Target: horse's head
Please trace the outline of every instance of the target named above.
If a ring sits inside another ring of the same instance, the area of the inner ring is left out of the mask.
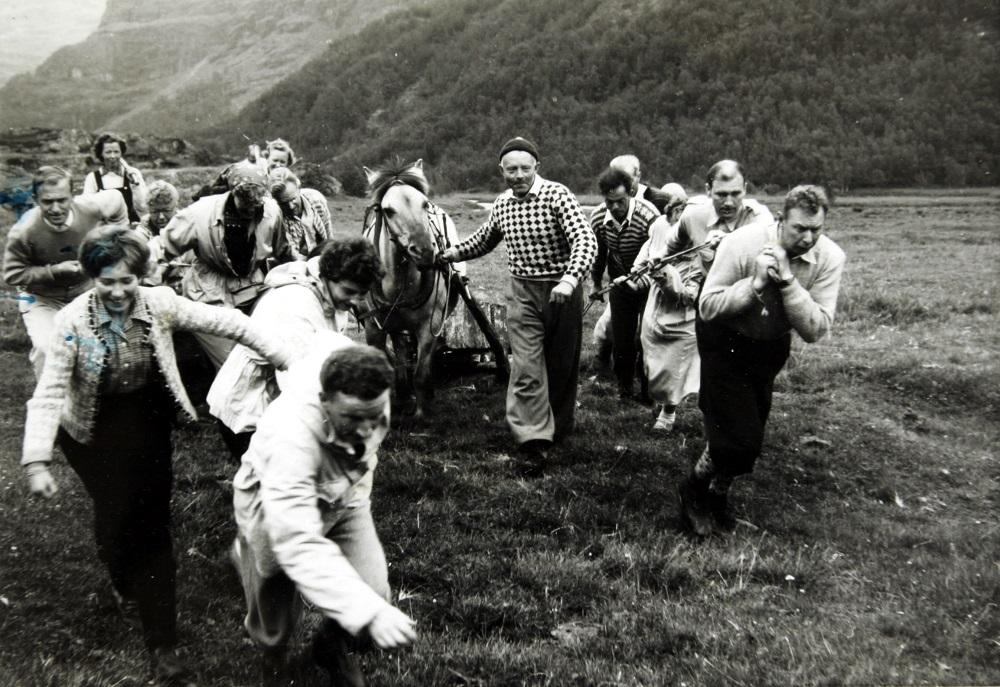
[[[364,170],[368,180],[370,196],[373,204],[381,214],[386,229],[394,241],[419,268],[424,269],[433,266],[438,249],[429,221],[428,183],[422,169],[422,160],[414,163],[377,171]]]

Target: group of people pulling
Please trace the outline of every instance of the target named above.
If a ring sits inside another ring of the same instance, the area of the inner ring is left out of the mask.
[[[312,653],[336,684],[365,684],[351,651],[364,641],[385,649],[405,646],[416,638],[413,620],[390,604],[386,560],[372,520],[370,497],[379,446],[389,429],[394,369],[378,349],[353,343],[341,333],[348,313],[385,274],[372,245],[363,239],[333,239],[328,207],[321,193],[303,187],[291,168],[295,155],[285,141],[270,142],[265,156],[235,163],[190,206],[178,211],[179,193],[164,181],[145,184],[140,172],[125,162],[126,141],[104,134],[94,146],[102,167],[86,178],[84,194],[73,197],[71,174],[56,167],[40,167],[34,182],[35,205],[10,231],[4,255],[4,280],[16,287],[38,383],[27,412],[22,459],[32,493],[51,498],[59,489],[48,466],[58,445],[94,502],[94,536],[121,612],[140,625],[157,677],[166,684],[193,684],[194,674],[177,652],[175,567],[170,526],[170,497],[173,479],[171,434],[177,408],[196,418],[175,353],[175,334],[190,331],[218,371],[206,401],[238,468],[232,484],[237,535],[230,550],[246,599],[245,629],[262,650],[263,677],[267,684],[284,684],[287,647],[304,599],[325,616]],[[773,381],[788,356],[791,330],[810,343],[825,334],[832,321],[845,254],[822,233],[829,202],[821,188],[801,185],[788,193],[778,222],[763,205],[744,198],[746,185],[740,165],[726,160],[709,169],[705,196],[689,199],[676,183],[657,190],[643,186],[635,156],[617,157],[597,181],[604,201],[587,219],[572,191],[538,175],[540,155],[535,143],[517,136],[499,149],[499,168],[508,189],[495,200],[487,222],[465,240],[439,251],[439,264],[476,259],[505,241],[510,273],[507,325],[512,356],[505,415],[518,449],[517,471],[528,478],[545,473],[553,446],[570,442],[573,432],[583,332],[584,283],[589,274],[598,293],[607,272],[609,311],[597,324],[613,354],[613,366],[623,400],[650,395],[660,406],[654,428],[669,431],[684,396],[698,391],[708,442],[680,489],[682,520],[699,536],[734,526],[726,496],[733,478],[751,471],[761,448]]]

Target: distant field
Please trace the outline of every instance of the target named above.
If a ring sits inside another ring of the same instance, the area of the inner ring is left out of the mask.
[[[552,472],[536,482],[513,478],[501,390],[487,374],[450,380],[438,394],[435,417],[420,424],[401,419],[385,444],[373,498],[398,603],[418,620],[422,638],[410,652],[364,658],[373,686],[469,685],[964,685],[1000,683],[1000,275],[1000,197],[995,190],[843,196],[828,220],[829,234],[849,256],[833,335],[814,346],[796,344],[786,372],[779,376],[764,455],[753,478],[738,481],[733,495],[742,523],[731,537],[694,543],[678,532],[676,486],[703,445],[697,406],[690,400],[681,408],[677,432],[667,437],[652,435],[653,410],[618,403],[613,380],[583,372],[577,436],[556,454]],[[91,539],[87,496],[59,455],[55,471],[64,489],[52,503],[29,502],[18,465],[24,406],[32,387],[25,336],[11,303],[0,309],[0,392],[6,400],[0,416],[0,686],[139,686],[149,680],[139,637],[127,631],[116,615]],[[256,653],[241,633],[242,596],[224,553],[235,531],[229,509],[231,469],[212,425],[205,422],[177,431],[175,517],[183,643],[205,686],[256,685]],[[500,299],[507,278],[503,247],[469,266],[475,287]],[[465,196],[439,198],[465,236],[487,215]],[[336,199],[330,205],[338,233],[357,233],[364,201]],[[305,667],[296,685],[320,684]],[[583,363],[592,356],[587,335]]]

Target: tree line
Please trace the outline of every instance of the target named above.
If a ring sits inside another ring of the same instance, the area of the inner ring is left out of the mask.
[[[392,156],[423,159],[432,167],[436,189],[495,188],[498,178],[492,153],[511,135],[525,135],[540,144],[544,175],[586,189],[611,157],[628,151],[639,155],[650,180],[693,183],[712,161],[729,156],[746,163],[752,182],[785,186],[808,180],[843,190],[860,187],[995,184],[1000,170],[1000,45],[995,1],[971,0],[942,3],[931,0],[753,0],[737,4],[720,0],[687,0],[605,3],[595,0],[444,0],[392,14],[329,50],[202,139],[229,146],[280,134],[290,140],[311,160],[328,164],[349,191],[361,191],[360,164],[374,165]]]

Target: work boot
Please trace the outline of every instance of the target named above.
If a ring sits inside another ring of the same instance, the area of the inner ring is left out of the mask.
[[[195,687],[194,675],[177,653],[173,647],[157,647],[151,651],[151,656],[155,678],[160,685],[172,687]]]
[[[537,478],[543,475],[548,459],[548,450],[550,442],[540,439],[533,439],[525,442],[518,447],[518,454],[515,465],[515,471],[519,476],[527,478]]]
[[[264,649],[262,653],[261,664],[261,683],[262,687],[286,687],[289,683],[289,676],[287,675],[286,654],[286,647],[269,647]]]
[[[138,602],[134,599],[121,594],[118,590],[112,587],[111,591],[118,610],[126,624],[132,629],[141,629],[142,625]]]
[[[714,524],[713,518],[706,501],[705,487],[700,485],[690,477],[683,481],[678,488],[680,500],[680,513],[682,525],[690,529],[697,537],[706,537],[712,533]]]
[[[314,638],[312,648],[313,659],[319,667],[328,673],[330,687],[366,687],[366,682],[358,662],[350,650],[351,640],[348,633],[331,621],[326,621],[321,629]]]
[[[709,490],[707,493],[707,503],[717,530],[725,533],[729,533],[734,531],[736,527],[736,518],[730,506],[727,493],[723,492],[717,492]]]

